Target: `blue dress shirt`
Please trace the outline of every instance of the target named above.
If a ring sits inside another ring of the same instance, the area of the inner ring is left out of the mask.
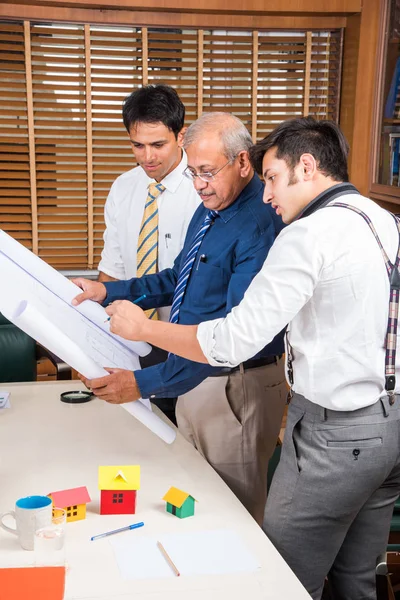
[[[259,272],[272,245],[283,224],[270,205],[265,205],[262,200],[264,186],[255,174],[233,204],[221,211],[206,234],[196,257],[179,312],[179,323],[189,325],[223,317],[235,306],[239,304],[254,276]],[[171,305],[178,276],[194,237],[200,228],[208,211],[202,203],[196,211],[189,225],[183,249],[176,259],[173,267],[154,274],[131,280],[105,283],[107,294],[104,305],[119,299],[127,299],[133,301],[146,293],[146,298],[138,304],[144,309]],[[190,361],[171,354],[165,362],[134,372],[142,397],[173,397],[181,395],[191,390],[211,374],[221,370],[217,367]],[[257,358],[284,353],[283,331],[258,354]]]

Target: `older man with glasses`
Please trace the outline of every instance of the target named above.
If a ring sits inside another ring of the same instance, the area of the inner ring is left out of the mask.
[[[175,261],[174,267],[155,274],[129,280],[107,283],[81,281],[81,286],[85,291],[76,298],[76,303],[88,298],[106,304],[121,299],[135,300],[146,294],[139,306],[144,309],[171,305],[170,322],[191,325],[225,316],[240,302],[253,278],[261,268],[270,248],[283,225],[281,219],[262,200],[264,186],[251,167],[248,152],[252,144],[251,136],[239,119],[227,113],[207,113],[190,125],[183,142],[189,159],[185,174],[192,181],[202,202],[191,220],[183,249]],[[176,411],[179,430],[211,464],[257,521],[262,522],[267,490],[266,484],[268,463],[276,445],[286,398],[283,359],[283,331],[274,340],[253,358],[234,368],[221,368],[193,362],[171,354],[164,363],[133,372],[114,369],[109,376],[85,382],[98,397],[112,403],[123,403],[142,397],[179,397]]]

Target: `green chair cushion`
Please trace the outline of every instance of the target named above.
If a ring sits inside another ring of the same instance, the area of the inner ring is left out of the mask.
[[[1,312],[0,315],[0,326],[5,325],[10,325],[10,321],[7,320]]]
[[[0,315],[3,321],[5,320],[8,324],[0,324],[0,383],[30,381],[36,380],[36,373],[37,368],[35,351],[36,343],[33,339],[15,326],[7,321]]]
[[[400,515],[394,513],[391,520],[390,531],[399,532],[400,530]]]
[[[388,544],[387,547],[387,551],[392,551],[399,552],[400,550],[400,544]]]

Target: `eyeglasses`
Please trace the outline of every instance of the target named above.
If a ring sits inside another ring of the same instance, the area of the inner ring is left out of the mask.
[[[214,180],[215,176],[223,169],[233,161],[230,160],[220,168],[215,171],[211,172],[207,172],[197,173],[194,172],[187,166],[183,172],[186,177],[192,181],[194,181],[197,177],[201,180],[207,183]]]

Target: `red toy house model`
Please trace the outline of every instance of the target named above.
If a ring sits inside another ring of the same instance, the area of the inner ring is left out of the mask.
[[[136,497],[137,491],[140,487],[140,466],[136,465],[132,466],[99,466],[99,486],[101,498],[100,501],[100,514],[135,514],[136,510]]]

